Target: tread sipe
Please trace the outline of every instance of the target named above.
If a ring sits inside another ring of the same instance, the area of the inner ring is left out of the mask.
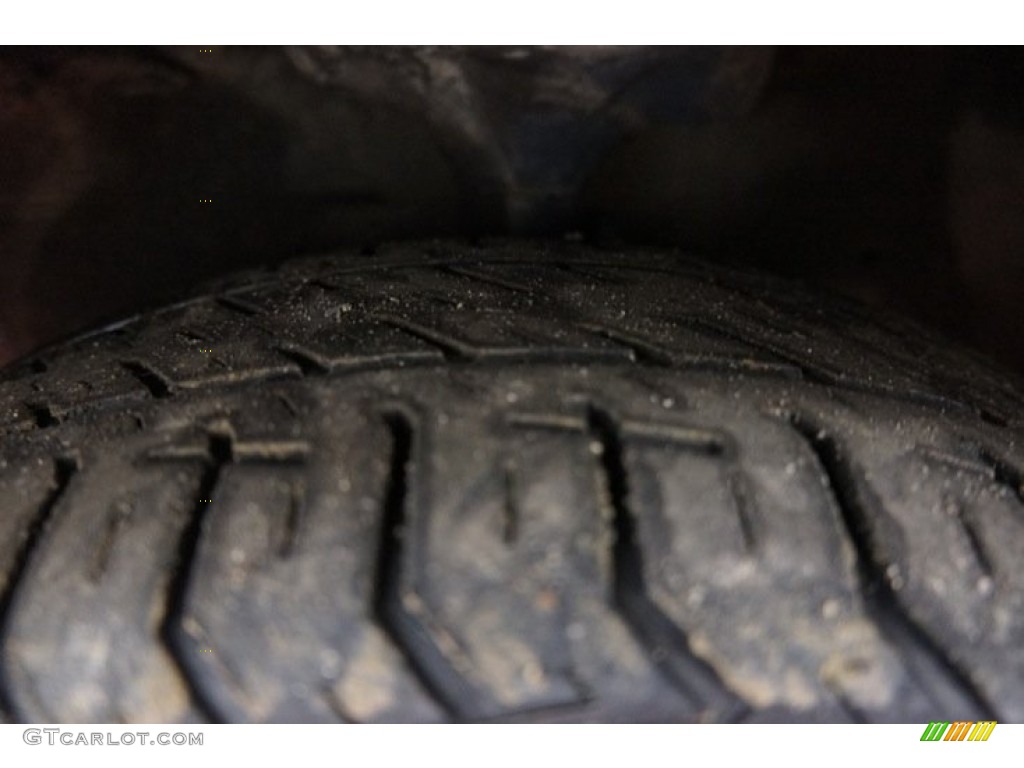
[[[851,303],[663,252],[594,250],[577,244],[431,243],[304,259],[221,283],[211,292],[41,351],[0,375],[0,720],[80,722],[619,721],[845,721],[1024,720],[1024,508],[1021,397],[1016,383],[903,320],[869,317]]]

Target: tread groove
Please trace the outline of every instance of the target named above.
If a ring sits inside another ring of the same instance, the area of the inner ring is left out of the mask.
[[[984,449],[979,452],[981,460],[992,470],[995,481],[1008,487],[1020,503],[1024,505],[1024,475],[1017,469],[988,450]]]
[[[976,411],[966,404],[946,397],[913,389],[903,389],[875,384],[861,380],[847,378],[837,372],[811,363],[797,354],[778,345],[767,342],[763,339],[754,339],[737,330],[718,323],[711,323],[704,319],[690,316],[676,316],[673,320],[683,326],[713,336],[744,344],[754,350],[766,351],[782,362],[798,370],[807,383],[874,396],[930,408]]]
[[[220,722],[214,706],[207,698],[187,656],[188,639],[182,624],[185,618],[185,611],[192,570],[202,532],[203,525],[211,505],[207,500],[211,499],[224,467],[233,461],[233,439],[230,433],[211,430],[208,435],[208,444],[204,470],[199,480],[186,525],[180,536],[177,557],[168,581],[165,613],[160,632],[164,643],[178,667],[184,682],[197,709],[212,722]]]
[[[588,424],[590,433],[601,447],[599,461],[612,516],[612,593],[614,606],[655,665],[690,701],[713,719],[731,721],[740,719],[748,707],[725,686],[711,666],[694,654],[684,631],[659,609],[648,595],[641,544],[638,539],[636,514],[629,507],[629,483],[618,427],[610,414],[591,404],[588,408]]]
[[[173,387],[170,381],[153,369],[139,361],[122,361],[120,365],[139,381],[152,397],[159,399],[168,397],[173,394]]]
[[[489,285],[496,286],[515,293],[534,295],[536,291],[527,286],[499,277],[482,273],[462,265],[446,265],[441,267],[442,271]]]
[[[847,695],[839,686],[827,683],[826,687],[832,695],[838,706],[849,718],[852,723],[861,724],[867,724],[872,722],[870,716]]]
[[[602,325],[588,323],[580,326],[584,329],[597,334],[629,349],[637,362],[660,367],[671,367],[675,361],[672,355],[665,350],[628,333]]]
[[[298,417],[300,414],[299,410],[291,398],[284,394],[278,394],[276,397],[277,400],[292,417]]]
[[[742,550],[747,553],[751,553],[757,548],[758,540],[755,532],[754,511],[754,504],[744,476],[738,464],[733,457],[730,457],[732,462],[727,472],[726,482],[734,502],[740,531]]]
[[[408,415],[398,409],[382,414],[392,437],[390,470],[385,490],[373,604],[378,622],[408,661],[413,671],[426,691],[454,718],[460,720],[476,720],[496,714],[492,703],[454,668],[451,662],[433,640],[414,608],[420,604],[418,598],[406,594],[402,583],[405,542],[409,529],[407,508],[410,485],[410,468],[415,460],[413,425]]]
[[[216,302],[221,306],[227,309],[243,316],[250,317],[262,315],[263,312],[261,308],[229,293],[217,297]]]
[[[555,267],[574,276],[587,278],[605,285],[618,287],[624,285],[624,281],[613,277],[609,275],[605,275],[596,270],[602,266],[588,263],[555,263]]]
[[[297,539],[303,523],[305,503],[304,491],[300,485],[293,483],[289,489],[289,499],[287,512],[285,517],[282,537],[277,556],[281,559],[287,559],[293,555]]]
[[[303,377],[326,375],[331,372],[331,365],[319,355],[315,353],[296,345],[282,345],[275,347],[276,351],[298,366]]]
[[[335,715],[342,724],[359,723],[347,710],[329,686],[324,686],[320,693],[321,698],[327,706]]]
[[[474,348],[448,335],[412,322],[389,316],[379,316],[380,320],[439,349],[447,360],[455,362],[465,362],[478,356]]]
[[[991,465],[983,461],[974,461],[970,459],[926,446],[916,448],[916,452],[926,459],[949,468],[955,471],[967,472],[981,477],[989,481],[996,480],[995,472]]]
[[[46,404],[32,403],[25,403],[26,407],[30,412],[37,427],[44,429],[56,426],[60,424],[60,420],[54,412],[52,406]]]
[[[702,318],[690,316],[678,316],[670,319],[683,326],[704,334],[742,344],[752,349],[767,352],[782,362],[797,368],[801,373],[803,378],[810,383],[828,386],[834,385],[841,380],[834,372],[809,364],[803,359],[778,345],[766,342],[762,339],[754,340],[745,334],[720,322],[714,323]],[[843,382],[848,387],[851,382]]]
[[[103,535],[99,544],[88,575],[89,580],[94,584],[98,583],[106,572],[114,545],[127,524],[132,512],[131,507],[127,504],[115,504],[110,511]]]
[[[175,331],[175,336],[179,337],[189,344],[196,342],[204,343],[208,340],[206,337],[190,328],[183,328]]]
[[[509,546],[514,545],[519,538],[520,514],[518,490],[518,482],[516,468],[513,462],[509,461],[504,464],[502,475],[504,486],[504,496],[503,517],[502,538],[504,543]]]
[[[902,656],[908,672],[943,710],[959,712],[958,716],[965,716],[964,705],[973,708],[976,719],[997,719],[992,708],[969,677],[924,629],[903,608],[897,596],[890,570],[895,564],[880,561],[876,554],[878,541],[869,519],[870,512],[856,481],[856,470],[844,459],[842,450],[835,438],[805,415],[790,413],[787,419],[815,456],[823,474],[823,480],[838,511],[844,528],[855,551],[859,588],[866,612],[892,647]]]
[[[955,518],[964,534],[969,547],[982,573],[991,579],[994,574],[991,559],[977,529],[977,526],[972,514],[959,505],[956,506]]]

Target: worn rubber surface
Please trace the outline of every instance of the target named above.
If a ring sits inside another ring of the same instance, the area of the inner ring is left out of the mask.
[[[5,372],[0,388],[0,714],[14,721],[839,721],[1024,720],[1024,521],[1020,404],[1013,383],[897,320],[869,321],[853,306],[815,299],[790,286],[656,252],[621,253],[572,245],[440,243],[308,259],[218,285],[215,292],[51,348]]]

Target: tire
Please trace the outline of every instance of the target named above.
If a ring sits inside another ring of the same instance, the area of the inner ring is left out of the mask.
[[[301,260],[221,284],[212,292],[50,348],[8,369],[0,381],[0,710],[8,721],[112,722],[293,721],[845,721],[1024,720],[1024,526],[1020,395],[1015,383],[901,320],[869,318],[842,299],[821,300],[788,284],[687,260],[678,254],[513,242],[476,245],[436,243]]]

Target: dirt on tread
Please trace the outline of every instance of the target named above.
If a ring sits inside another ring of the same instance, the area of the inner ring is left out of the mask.
[[[654,721],[928,722],[934,719],[1024,721],[1024,504],[1020,383],[901,319],[868,316],[853,303],[662,251],[595,249],[578,243],[431,242],[301,259],[43,350],[0,373],[0,720],[45,722]]]

